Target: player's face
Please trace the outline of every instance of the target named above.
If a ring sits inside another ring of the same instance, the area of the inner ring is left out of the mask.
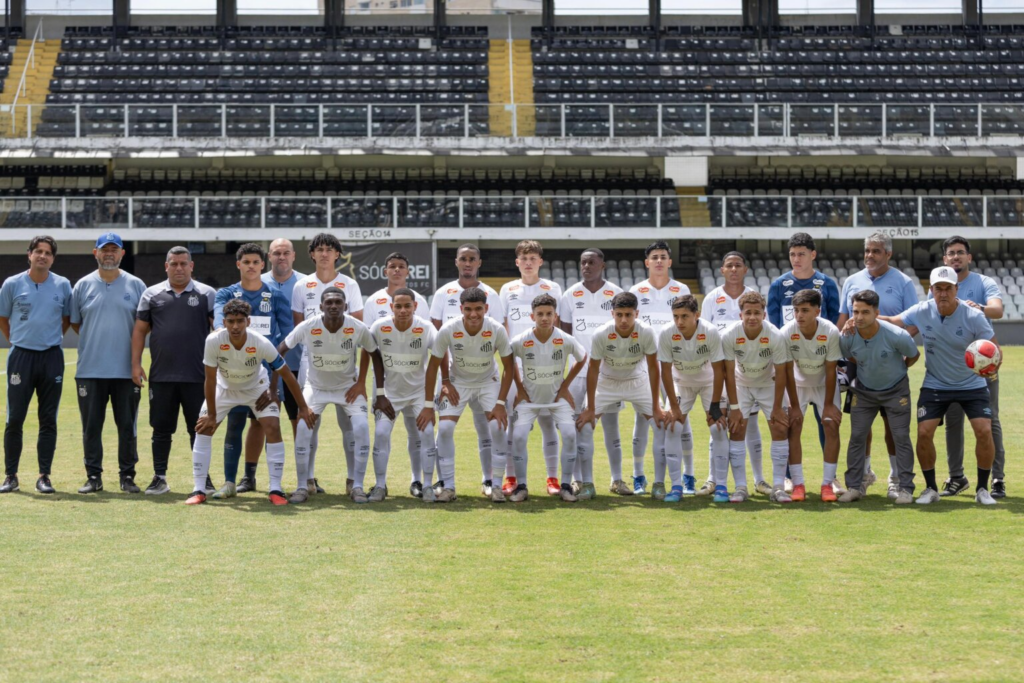
[[[534,322],[536,327],[541,330],[551,330],[554,326],[556,315],[554,307],[550,306],[539,306],[533,309],[531,317]]]
[[[264,260],[257,254],[245,254],[236,264],[243,280],[250,280],[259,279],[264,267]]]
[[[28,254],[28,259],[31,267],[40,270],[49,270],[53,263],[54,259],[54,255],[49,244],[41,242]]]
[[[699,313],[696,313],[686,308],[673,309],[673,320],[676,327],[680,332],[689,337],[695,332],[698,323]]]
[[[185,286],[191,278],[194,265],[189,256],[185,254],[174,254],[165,264],[165,271],[168,277],[168,281],[173,285],[179,287]]]
[[[857,328],[863,330],[870,329],[878,318],[879,310],[861,301],[854,301],[852,310],[854,323]]]
[[[322,300],[320,306],[325,318],[333,322],[340,319],[344,315],[346,308],[345,298],[335,293],[325,296]]]
[[[967,269],[973,260],[972,255],[968,253],[965,245],[958,243],[954,243],[947,248],[944,254],[944,264],[953,268],[955,272],[960,273],[962,270]]]
[[[792,271],[803,271],[812,267],[816,256],[816,251],[810,250],[805,247],[794,247],[789,250],[789,258]]]
[[[516,258],[516,264],[522,277],[532,276],[538,273],[539,269],[543,263],[542,257],[538,254],[532,253],[527,253]]]
[[[580,271],[582,280],[591,282],[595,280],[603,279],[605,264],[604,260],[595,254],[590,252],[584,252],[581,257],[580,262]]]
[[[876,271],[885,267],[888,263],[891,254],[885,250],[882,245],[874,243],[870,243],[865,246],[864,257],[865,267],[870,271]]]
[[[615,308],[613,311],[613,318],[615,322],[616,330],[621,336],[631,331],[635,324],[637,316],[637,309],[631,308]]]
[[[271,267],[274,273],[282,276],[291,272],[296,256],[293,245],[289,240],[282,239],[276,240],[271,244],[269,256]]]
[[[648,254],[645,260],[645,265],[649,270],[651,275],[666,275],[672,264],[672,260],[668,252],[664,250],[654,250]]]
[[[729,284],[733,284],[742,283],[748,271],[748,269],[743,260],[735,256],[725,259],[720,269],[721,273]]]
[[[755,304],[745,304],[740,314],[744,328],[754,331],[761,327],[765,316],[765,310],[762,306]]]
[[[940,282],[931,286],[931,292],[940,313],[944,315],[951,314],[955,308],[956,303],[957,287],[946,282]]]
[[[235,314],[224,317],[223,323],[231,338],[236,341],[244,337],[249,324],[249,320],[248,316]]]
[[[333,268],[342,255],[338,250],[326,245],[322,245],[315,248],[311,254],[312,259],[316,265],[318,269]]]
[[[385,271],[385,277],[388,279],[389,285],[405,286],[408,278],[409,272],[408,264],[402,259],[393,258],[386,264]]]
[[[802,328],[807,328],[816,325],[816,319],[820,314],[820,307],[813,306],[809,303],[803,303],[794,307],[794,315],[798,325]]]
[[[112,271],[118,268],[125,252],[115,244],[108,244],[98,249],[94,249],[93,253],[98,265],[101,270]]]
[[[412,321],[416,307],[416,301],[406,295],[402,295],[393,298],[391,306],[395,321],[404,325]]]
[[[468,249],[464,249],[457,253],[456,263],[461,278],[470,279],[476,279],[477,275],[482,264],[479,254],[474,250]]]
[[[487,308],[487,304],[480,302],[468,302],[461,305],[461,311],[464,317],[464,322],[472,325],[475,327],[482,324],[483,320],[486,315]]]

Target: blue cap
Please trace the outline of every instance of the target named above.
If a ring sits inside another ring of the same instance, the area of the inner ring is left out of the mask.
[[[99,237],[96,242],[95,248],[99,249],[109,244],[114,244],[123,249],[123,242],[119,235],[112,232],[108,232]]]

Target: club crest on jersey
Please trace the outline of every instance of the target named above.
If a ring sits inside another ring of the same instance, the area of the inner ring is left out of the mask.
[[[263,300],[260,304],[260,311],[264,313],[271,313],[271,304],[269,300]]]
[[[380,330],[384,333],[391,333],[392,331],[392,327],[388,326],[382,326]]]
[[[228,344],[221,344],[219,348],[223,351],[226,351],[230,349],[230,345]]]
[[[344,328],[343,330],[343,334],[348,335],[352,335],[354,332],[354,328],[348,327],[350,328]]]
[[[682,337],[680,334],[673,334],[672,337],[672,341],[681,341]]]
[[[573,292],[573,297],[578,298],[580,298],[584,296],[584,294],[582,290],[578,290]]]
[[[534,341],[532,340],[526,340],[522,345],[526,348],[530,348],[534,346]]]
[[[321,329],[323,328],[313,328],[311,331],[311,335],[315,336],[319,336],[322,335],[323,330]]]
[[[383,305],[387,304],[387,299],[385,298],[379,298],[374,302],[378,305]]]
[[[716,304],[721,305],[719,304],[724,304],[726,301],[726,297],[724,296],[720,296],[716,298]]]
[[[697,340],[698,342],[702,342],[706,340],[706,335],[702,333],[697,334]]]
[[[553,340],[553,344],[557,346],[559,345],[563,345],[564,344],[564,340],[560,338],[557,338]]]
[[[796,333],[795,333],[791,335],[791,340],[794,341],[798,341],[800,338],[800,334]]]
[[[199,297],[196,295],[192,295],[187,299],[187,304],[191,307],[195,307],[199,305]]]
[[[485,331],[481,334],[483,338],[489,338],[493,336],[493,333],[490,331]]]
[[[247,354],[255,354],[257,350],[256,347],[246,347],[246,350],[245,348]]]
[[[771,341],[769,337],[760,337],[760,342],[762,345],[767,344]]]
[[[418,334],[422,334],[424,332],[424,328],[420,327],[416,327],[412,329],[412,333],[418,335]]]
[[[452,334],[453,338],[457,339],[461,339],[464,337],[464,333],[459,331],[457,331]]]
[[[825,335],[818,335],[817,337],[817,341],[823,343],[827,341],[827,336]]]

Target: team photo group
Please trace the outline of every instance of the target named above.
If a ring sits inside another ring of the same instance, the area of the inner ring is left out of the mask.
[[[320,431],[332,410],[343,440],[347,493],[356,504],[386,500],[394,427],[401,414],[407,436],[410,495],[437,504],[456,500],[456,428],[468,407],[479,453],[481,494],[495,503],[528,499],[529,464],[543,458],[545,493],[569,503],[595,498],[595,433],[600,425],[610,470],[609,493],[679,503],[686,495],[707,496],[717,503],[742,503],[756,493],[780,504],[808,501],[802,434],[817,432],[823,473],[818,494],[823,502],[856,503],[877,480],[869,453],[885,450],[889,458],[888,497],[894,504],[929,504],[970,489],[963,462],[965,418],[975,436],[975,501],[990,506],[1005,495],[1003,442],[998,413],[1000,351],[991,322],[1004,314],[998,282],[971,270],[971,243],[955,235],[942,244],[943,264],[930,271],[928,301],[919,301],[914,279],[893,267],[891,237],[878,232],[864,239],[864,267],[841,285],[815,268],[816,248],[811,236],[797,232],[788,243],[789,270],[773,281],[766,297],[744,283],[750,263],[736,250],[721,258],[722,284],[699,300],[674,275],[671,245],[657,240],[644,250],[648,278],[625,291],[605,279],[605,254],[595,247],[579,254],[580,282],[566,288],[541,277],[543,246],[530,239],[517,244],[514,256],[520,277],[496,290],[480,280],[481,250],[469,243],[456,251],[458,278],[440,287],[430,301],[408,287],[409,261],[397,251],[385,259],[387,286],[364,298],[359,282],[337,271],[344,247],[334,234],[320,233],[307,243],[315,273],[294,272],[295,248],[286,238],[237,248],[238,282],[217,291],[193,278],[193,259],[187,247],[172,247],[165,257],[166,280],[151,287],[119,267],[126,251],[119,235],[106,232],[95,243],[96,270],[73,284],[53,271],[58,243],[50,236],[37,236],[28,246],[28,270],[6,278],[0,291],[0,331],[8,339],[4,494],[18,491],[24,427],[34,397],[38,416],[36,492],[54,494],[50,478],[57,442],[57,417],[66,371],[62,340],[69,327],[79,334],[73,384],[80,410],[86,480],[79,494],[103,491],[103,430],[108,404],[116,424],[119,490],[143,494],[137,482],[139,402],[148,394],[153,477],[144,494],[167,495],[173,436],[182,417],[191,442],[194,485],[185,502],[192,505],[257,490],[259,462],[264,451],[272,505],[300,504],[323,492],[316,469]],[[282,409],[290,423],[297,487],[287,494],[283,482],[287,461]],[[223,432],[223,485],[213,482],[214,434]],[[707,466],[697,477],[705,446],[694,443],[693,420],[708,425]],[[921,359],[915,336],[922,341],[925,370],[922,386],[912,388],[907,370]],[[949,478],[940,484],[936,474],[936,438],[944,439]],[[631,437],[624,438],[619,416],[629,403],[635,416]],[[624,443],[631,449],[632,471],[628,484],[623,469]],[[876,418],[884,423],[884,444],[871,443]],[[767,426],[769,469],[762,464],[762,423]],[[528,452],[535,425],[540,434],[540,454]],[[845,444],[839,429],[844,419],[850,423]]]

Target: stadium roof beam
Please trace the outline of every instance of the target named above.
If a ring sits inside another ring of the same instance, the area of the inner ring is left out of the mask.
[[[5,38],[10,39],[10,34],[13,29],[20,28],[24,31],[26,20],[26,0],[5,0]]]
[[[553,28],[555,24],[555,0],[542,0],[541,4],[542,10],[542,26],[547,29]]]
[[[231,27],[238,26],[238,7],[237,0],[216,0],[216,27]]]
[[[874,0],[857,0],[856,8],[857,18],[857,24],[862,27],[869,27],[873,30],[875,26],[875,4]],[[969,0],[962,0],[966,2]]]
[[[768,37],[770,27],[778,26],[780,22],[779,0],[742,0],[741,11],[744,26],[757,28],[759,36]]]
[[[983,22],[983,13],[982,0],[962,0],[962,8],[963,24],[969,26],[980,26]]]
[[[116,37],[127,34],[127,29],[131,24],[131,5],[130,0],[112,0],[112,26]]]
[[[651,28],[657,31],[660,30],[661,24],[661,15],[662,13],[661,0],[649,0],[649,24]]]
[[[437,38],[440,39],[441,35],[441,31],[446,25],[446,16],[447,0],[434,0],[434,7],[433,15],[434,23],[434,27],[437,32]]]
[[[344,0],[324,0],[324,23],[325,31],[329,38],[335,38],[339,29],[345,27],[345,4]]]

